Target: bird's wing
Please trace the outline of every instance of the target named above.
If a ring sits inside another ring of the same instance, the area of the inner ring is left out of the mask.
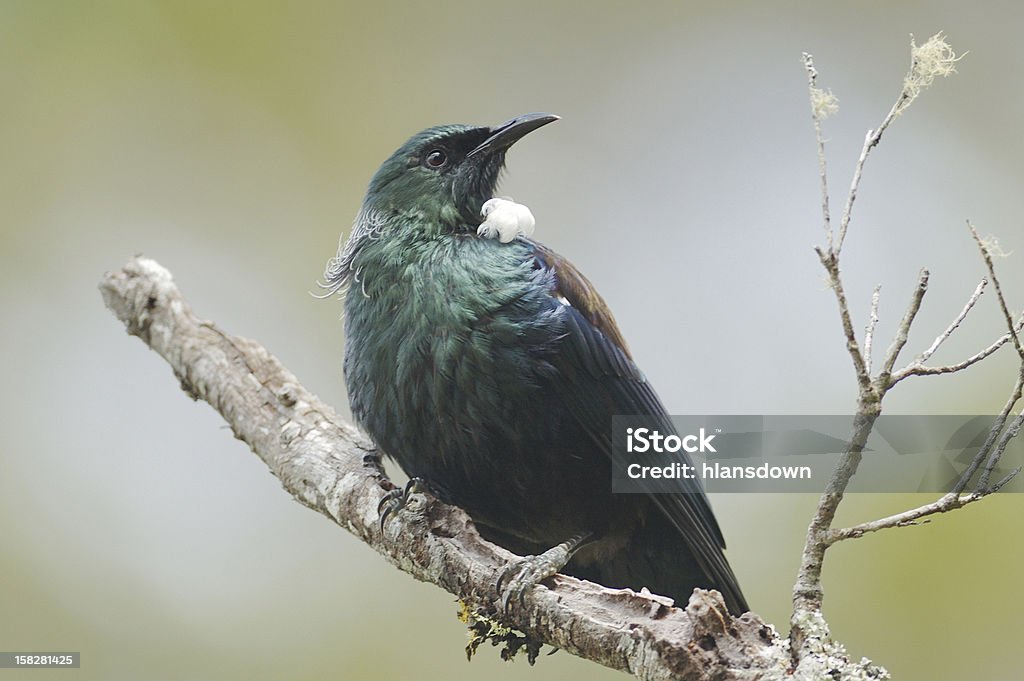
[[[561,359],[557,363],[562,379],[558,388],[562,399],[598,446],[611,458],[612,453],[610,416],[615,415],[645,415],[654,419],[663,433],[675,433],[675,429],[654,389],[634,363],[611,313],[593,285],[566,259],[538,242],[531,242],[538,267],[554,274],[552,296],[568,308],[565,316],[567,333],[560,346]],[[656,493],[650,495],[656,506],[662,511],[681,534],[704,571],[723,592],[730,591],[742,602],[741,590],[723,552],[725,541],[705,495],[697,480],[679,479],[671,482],[680,493]]]

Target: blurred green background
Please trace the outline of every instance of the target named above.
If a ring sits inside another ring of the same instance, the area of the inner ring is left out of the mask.
[[[291,500],[207,405],[186,400],[164,362],[125,332],[103,307],[96,286],[101,275],[140,251],[169,267],[198,314],[264,343],[312,389],[343,412],[341,305],[307,295],[356,211],[369,175],[409,134],[440,122],[495,123],[528,111],[554,111],[565,118],[515,147],[503,191],[532,206],[540,238],[572,258],[604,292],[640,363],[673,413],[846,413],[856,393],[833,304],[810,246],[821,240],[816,161],[800,53],[810,50],[842,107],[826,127],[834,188],[843,190],[862,140],[894,101],[907,65],[909,38],[945,30],[957,51],[971,50],[954,78],[937,83],[890,131],[868,166],[846,252],[847,284],[859,329],[864,324],[872,285],[883,283],[879,345],[885,348],[921,265],[932,267],[932,286],[906,358],[923,349],[960,308],[984,271],[963,226],[968,217],[1017,254],[999,262],[1012,303],[1024,304],[1021,214],[1024,100],[1019,8],[996,2],[679,3],[450,1],[442,3],[68,2],[0,0],[0,285],[5,322],[0,347],[4,423],[0,475],[0,650],[81,650],[80,671],[0,671],[0,677],[119,679],[624,679],[563,653],[526,665],[501,663],[489,648],[467,665],[454,599],[397,571],[359,542]],[[840,641],[906,679],[1019,678],[1023,499],[1008,494],[920,527],[876,535],[834,548],[826,565],[827,614]],[[785,630],[791,586],[813,496],[719,495],[713,499],[730,545],[729,556],[756,611]],[[890,413],[993,413],[1005,401],[1015,364],[1006,353],[967,375],[906,382],[891,396]],[[992,295],[986,295],[974,316],[934,359],[951,362],[976,351],[1002,330]],[[843,506],[842,521],[855,522],[923,502],[913,495],[860,495]]]

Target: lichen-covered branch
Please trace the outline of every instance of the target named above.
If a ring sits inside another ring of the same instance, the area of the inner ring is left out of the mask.
[[[888,528],[917,524],[932,515],[955,510],[997,491],[1019,471],[1014,471],[992,486],[988,481],[1009,441],[1024,427],[1024,415],[1009,421],[1010,412],[1020,399],[1024,383],[1024,351],[1018,334],[1024,319],[1015,324],[997,279],[989,247],[971,226],[971,232],[981,250],[1008,326],[1008,333],[983,350],[957,364],[929,367],[924,364],[945,340],[960,326],[983,292],[986,283],[983,279],[958,316],[932,344],[903,369],[894,369],[928,289],[929,271],[922,268],[909,305],[877,374],[872,376],[871,350],[877,323],[879,288],[874,290],[862,351],[855,332],[843,284],[840,261],[865,163],[872,149],[879,144],[885,131],[936,78],[952,74],[958,58],[940,32],[920,46],[911,42],[911,65],[897,100],[876,130],[868,130],[855,168],[837,233],[833,234],[830,220],[822,123],[826,116],[837,111],[836,99],[828,92],[829,107],[822,106],[824,92],[817,84],[818,73],[811,56],[804,54],[819,162],[823,217],[828,246],[815,248],[836,299],[842,331],[853,363],[858,387],[857,409],[850,444],[837,465],[809,525],[793,594],[791,648],[797,676],[807,671],[813,632],[823,627],[821,574],[826,550],[836,542]],[[1020,376],[1001,416],[997,420],[988,437],[954,490],[932,503],[894,515],[841,529],[831,527],[845,492],[860,463],[861,455],[888,390],[907,377],[959,372],[984,359],[1011,341],[1022,358]],[[968,495],[962,492],[980,467],[982,471],[976,490]]]
[[[865,164],[872,149],[879,144],[884,133],[895,119],[904,112],[925,89],[931,85],[936,77],[947,77],[956,72],[955,65],[963,56],[957,56],[945,40],[945,36],[940,32],[919,46],[911,39],[911,66],[904,79],[903,87],[895,103],[878,127],[867,132],[854,172],[834,247],[836,255],[840,253],[846,237]],[[812,59],[805,54],[805,63],[810,69],[814,68]],[[816,94],[812,91],[811,96],[813,102]],[[820,129],[817,131],[820,139]]]
[[[827,159],[825,151],[825,142],[822,130],[822,122],[828,115],[836,110],[838,103],[830,91],[821,90],[816,83],[818,74],[810,54],[804,52],[803,57],[805,69],[807,73],[812,111],[812,119],[816,134],[821,200],[821,207],[823,218],[823,226],[827,241],[827,250],[831,251],[833,246],[833,236],[830,211],[830,196],[828,186]]]
[[[1014,323],[1013,315],[1010,311],[1000,282],[996,275],[993,259],[993,250],[998,251],[998,244],[992,239],[987,240],[982,239],[972,223],[968,221],[967,226],[979,249],[995,288],[998,302],[1015,349],[1019,357],[1024,361],[1024,348],[1018,335],[1019,327]]]
[[[382,497],[390,488],[374,446],[308,390],[264,348],[254,341],[227,334],[214,324],[196,317],[177,289],[169,272],[153,260],[139,257],[104,277],[100,287],[105,302],[127,328],[167,361],[190,397],[208,402],[224,417],[238,439],[245,441],[295,499],[351,532],[404,572],[445,589],[463,601],[465,617],[472,623],[499,621],[523,633],[505,642],[515,648],[524,638],[532,644],[546,643],[581,657],[649,680],[688,679],[782,679],[788,662],[787,643],[753,613],[731,618],[719,593],[696,590],[685,608],[671,607],[660,597],[603,587],[558,574],[551,588],[539,586],[528,591],[523,603],[499,615],[496,580],[513,554],[480,538],[466,513],[423,494],[414,494],[403,511],[389,518],[382,535],[377,508]]]

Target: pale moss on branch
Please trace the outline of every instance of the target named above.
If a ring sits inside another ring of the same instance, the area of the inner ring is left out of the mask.
[[[799,621],[793,621],[794,626],[799,625],[805,637],[803,654],[797,667],[790,678],[794,681],[818,681],[824,679],[841,679],[845,681],[884,681],[892,678],[885,668],[875,664],[867,658],[854,662],[849,659],[845,647],[833,639],[826,621],[820,612],[807,612],[800,615]]]
[[[985,237],[980,238],[979,244],[992,258],[1006,258],[1012,255],[1013,251],[1005,251],[1002,247],[998,238],[994,234],[990,234]]]
[[[919,46],[911,36],[911,68],[905,77],[902,95],[894,111],[895,115],[899,115],[926,89],[931,86],[937,77],[948,77],[956,72],[956,64],[967,54],[957,55],[945,38],[944,33],[939,32]]]
[[[810,89],[810,101],[814,117],[819,120],[823,120],[837,113],[839,109],[839,99],[832,93],[831,89],[826,90],[812,86]]]

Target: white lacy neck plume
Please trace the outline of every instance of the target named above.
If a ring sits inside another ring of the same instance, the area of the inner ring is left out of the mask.
[[[534,216],[527,206],[515,202],[509,198],[491,198],[482,205],[481,215],[485,220],[479,227],[477,231],[478,235],[484,238],[497,238],[503,243],[508,243],[520,235],[529,236],[534,232],[535,222]]]

